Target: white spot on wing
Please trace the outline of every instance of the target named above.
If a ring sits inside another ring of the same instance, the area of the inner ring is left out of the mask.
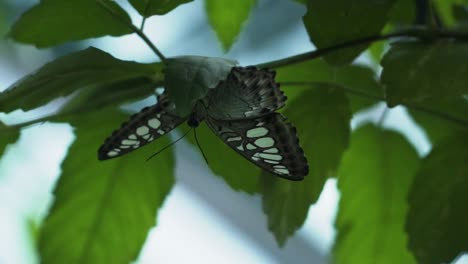
[[[272,164],[279,164],[279,161],[269,160],[264,160],[264,162]]]
[[[238,137],[231,137],[227,138],[227,142],[236,141],[240,141],[242,139],[239,135]]]
[[[242,144],[236,147],[236,148],[241,151],[244,151],[244,148]]]
[[[149,133],[149,128],[146,126],[142,126],[140,127],[136,130],[136,132],[137,134],[141,136],[142,136]]]
[[[154,129],[156,129],[160,127],[161,123],[157,118],[154,118],[148,121],[148,126],[149,126]]]
[[[273,138],[269,137],[265,137],[263,138],[258,139],[253,143],[258,146],[264,148],[268,147],[272,147],[274,145],[274,141]]]
[[[282,160],[282,156],[273,154],[260,153],[259,155],[261,158],[273,160]]]
[[[131,145],[138,144],[138,141],[136,140],[130,140],[124,139],[126,140],[122,140],[121,144],[124,145]]]
[[[157,131],[160,135],[164,135],[166,133],[161,129],[157,130]]]
[[[285,175],[289,174],[289,170],[288,169],[284,169],[280,168],[282,169],[274,169],[274,171],[280,174],[287,174]]]
[[[128,138],[128,139],[135,140],[137,139],[137,136],[135,134],[131,134]]]
[[[248,150],[255,150],[257,147],[249,143],[246,145],[246,146]]]
[[[276,148],[269,148],[271,149],[267,149],[262,152],[269,153],[277,153],[280,151]]]
[[[118,155],[118,153],[114,151],[110,151],[106,154],[110,157],[113,157]]]
[[[147,134],[143,136],[142,137],[146,140],[148,140],[151,136],[151,134]]]
[[[268,129],[267,129],[263,127],[259,127],[257,128],[251,129],[247,131],[246,135],[250,138],[255,138],[264,136],[269,133]]]

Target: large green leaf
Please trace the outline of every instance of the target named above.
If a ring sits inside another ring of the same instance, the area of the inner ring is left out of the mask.
[[[105,36],[109,35],[114,36],[119,36],[132,33],[132,29],[127,25],[131,23],[130,18],[126,12],[113,1],[105,0],[42,0],[41,2],[25,12],[13,26],[9,34],[10,37],[19,42],[31,44],[41,48],[57,45],[69,41],[81,40],[89,38]],[[104,9],[102,4],[106,5],[109,10]]]
[[[429,99],[457,98],[464,94],[468,94],[468,67],[465,66],[468,59],[468,45],[465,43],[446,41],[440,41],[433,43],[409,42],[401,42],[392,44],[390,51],[386,53],[382,61],[383,70],[381,80],[385,87],[388,105],[392,107],[407,102],[420,102]]]
[[[55,201],[43,225],[40,236],[39,250],[43,263],[129,263],[137,257],[149,230],[155,224],[157,211],[173,185],[174,163],[172,150],[166,150],[149,162],[144,161],[156,149],[168,144],[168,140],[163,138],[152,144],[152,148],[147,147],[120,158],[107,161],[97,161],[97,150],[107,136],[128,117],[111,109],[96,113],[80,116],[68,121],[75,127],[76,139],[63,163],[61,176],[54,191]]]
[[[304,150],[309,163],[309,174],[300,182],[287,181],[270,175],[263,177],[263,209],[268,219],[268,225],[280,245],[284,245],[286,239],[302,226],[306,218],[310,205],[316,202],[328,177],[334,176],[342,155],[348,145],[351,115],[347,98],[342,91],[321,87],[316,87],[304,92],[296,99],[289,103],[283,114],[296,126],[301,146]]]
[[[228,0],[206,0],[205,3],[209,21],[216,33],[225,51],[228,51],[241,31],[242,26],[247,19],[251,10],[255,4],[256,0],[240,0],[236,1]]]
[[[404,231],[404,223],[408,208],[406,198],[415,173],[419,164],[419,159],[416,152],[403,136],[394,132],[383,130],[374,126],[368,125],[353,132],[351,139],[351,146],[344,156],[338,172],[338,187],[341,193],[338,215],[336,221],[336,226],[338,233],[334,249],[334,255],[335,263],[344,263],[348,264],[357,263],[361,264],[388,263],[415,263],[414,258],[406,248],[407,237]]]
[[[308,33],[313,44],[318,48],[324,48],[348,41],[379,34],[387,22],[387,16],[393,5],[394,0],[363,0],[359,1],[339,0],[312,0],[308,2],[308,10],[303,20]],[[367,45],[361,45],[353,48],[348,48],[324,57],[327,62],[338,65],[350,63],[363,51],[369,46]]]
[[[171,11],[180,5],[191,2],[193,0],[128,0],[131,4],[141,15],[145,17],[149,17],[155,15],[163,15]]]
[[[311,83],[320,84],[320,87],[325,87],[324,83],[349,91],[349,96],[352,112],[356,112],[376,103],[376,100],[371,98],[383,98],[383,90],[375,78],[375,74],[373,70],[365,66],[354,65],[339,67],[333,67],[323,61],[324,60],[315,60],[279,68],[277,72],[276,80],[282,84],[282,88],[290,100],[301,94],[302,91],[309,89],[308,85],[301,86],[289,84]],[[370,95],[370,98],[363,98],[362,94]],[[355,93],[361,94],[358,97]]]
[[[8,144],[10,144],[16,142],[19,137],[20,133],[19,129],[14,127],[9,127],[4,124],[0,120],[0,158],[1,158]]]
[[[448,138],[434,147],[431,153],[424,159],[410,191],[409,200],[410,209],[407,221],[406,228],[409,235],[409,246],[420,263],[449,263],[458,255],[464,251],[468,251],[468,215],[467,211],[468,175],[468,134],[465,133]]]
[[[79,88],[91,86],[100,86],[111,83],[141,77],[146,77],[158,81],[162,81],[161,64],[144,64],[128,61],[121,61],[98,49],[90,47],[90,48],[59,58],[45,65],[36,72],[25,77],[17,82],[0,94],[0,112],[9,112],[18,109],[29,110],[40,106],[56,98],[68,95],[75,91]]]
[[[94,111],[111,106],[119,106],[125,103],[129,103],[146,98],[147,97],[154,94],[155,88],[163,84],[162,82],[157,82],[148,78],[142,77],[140,78],[130,79],[100,86],[92,86],[81,89],[66,105],[59,110],[61,115],[82,113]]]
[[[171,100],[175,104],[177,113],[182,116],[186,116],[192,111],[193,107],[198,100],[204,97],[210,88],[215,88],[219,81],[224,80],[232,69],[237,63],[234,61],[221,58],[197,56],[183,56],[181,57],[171,58],[166,60],[165,77],[165,84]]]
[[[425,131],[433,144],[453,134],[463,131],[468,131],[468,125],[463,125],[456,123],[449,119],[444,118],[410,108],[409,113],[415,120]],[[458,98],[453,100],[430,100],[425,103],[425,107],[430,109],[435,112],[441,113],[461,120],[468,124],[468,100],[463,98]]]
[[[250,162],[246,160],[243,156],[237,153],[233,150],[221,140],[208,128],[206,124],[202,123],[197,129],[197,135],[202,149],[208,160],[208,165],[213,172],[215,174],[222,177],[229,186],[236,191],[243,191],[250,194],[257,193],[259,190],[259,181],[260,169]],[[189,141],[196,147],[196,143],[193,137],[189,135]],[[186,125],[183,129],[185,131],[189,129]]]

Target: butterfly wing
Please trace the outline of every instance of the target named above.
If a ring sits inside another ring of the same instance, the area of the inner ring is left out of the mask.
[[[121,128],[113,132],[111,136],[105,140],[104,144],[99,148],[98,155],[99,160],[104,160],[121,156],[141,147],[166,134],[186,120],[186,118],[180,117],[173,113],[174,106],[168,99],[166,95],[164,94],[158,97],[158,103],[153,106],[144,108],[138,113],[134,115],[126,122],[122,124]]]
[[[248,67],[233,67],[226,80],[220,82],[215,89],[210,89],[204,102],[208,115],[217,120],[237,120],[262,116],[269,114],[284,106],[285,102],[287,98],[279,88],[279,84],[275,83],[275,72],[265,69],[258,69],[253,66]]]
[[[302,180],[308,173],[308,165],[307,161],[296,134],[296,130],[280,113],[273,113],[266,116],[246,120],[222,121],[208,118],[207,123],[214,133],[218,135],[227,145],[256,165],[278,176],[292,180]]]

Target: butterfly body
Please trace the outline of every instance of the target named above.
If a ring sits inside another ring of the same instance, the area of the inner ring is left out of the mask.
[[[234,67],[226,80],[220,82],[217,87],[209,90],[205,98],[198,100],[189,116],[183,117],[178,116],[175,111],[175,105],[168,100],[167,94],[159,95],[157,104],[144,109],[139,113],[133,116],[106,140],[99,150],[98,158],[102,160],[120,156],[136,149],[167,133],[185,121],[190,127],[197,128],[202,121],[206,121],[210,129],[226,144],[254,164],[276,175],[292,180],[301,180],[308,172],[308,165],[294,128],[283,115],[274,112],[284,106],[286,99],[278,85],[274,80],[275,73],[271,71],[254,67]]]

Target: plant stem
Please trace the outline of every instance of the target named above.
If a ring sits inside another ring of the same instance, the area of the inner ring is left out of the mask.
[[[116,13],[108,6],[101,0],[96,0],[98,4],[99,4],[111,15],[115,18],[117,19],[128,27],[142,39],[155,54],[159,57],[161,61],[165,61],[166,58],[144,33],[144,32],[137,27],[133,24],[126,21],[118,14]]]
[[[266,63],[258,64],[257,67],[262,68],[278,68],[297,63],[325,56],[325,55],[347,48],[353,47],[378,41],[387,40],[392,38],[405,37],[411,37],[424,39],[425,38],[452,38],[460,40],[468,40],[468,33],[425,28],[419,28],[415,27],[410,29],[400,31],[382,35],[375,35],[353,40],[348,41],[325,48],[312,51],[289,57],[284,59],[272,61]]]
[[[402,103],[402,105],[415,110],[429,114],[436,117],[456,123],[463,126],[468,127],[468,120],[458,118],[443,112],[440,112],[436,110],[432,109],[416,104],[407,102],[409,103]],[[364,92],[340,85],[335,85],[332,87],[343,90],[344,92],[372,100],[379,101],[385,101],[385,97],[381,96],[370,94]],[[287,86],[320,86],[323,84],[327,84],[328,87],[330,87],[330,83],[318,82],[282,82],[281,85],[282,87]]]
[[[143,18],[140,26],[140,30],[143,32],[145,24],[147,17],[147,13],[151,3],[150,1],[146,0],[146,3],[145,8],[143,14]]]

